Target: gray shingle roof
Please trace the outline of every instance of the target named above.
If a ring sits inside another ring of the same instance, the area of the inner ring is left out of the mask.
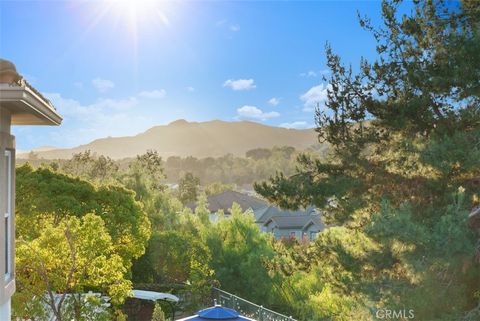
[[[214,213],[221,209],[227,214],[230,214],[229,209],[232,207],[233,203],[239,204],[243,211],[250,209],[254,211],[267,206],[268,204],[264,201],[258,198],[234,191],[226,191],[219,194],[212,195],[207,198],[209,211]],[[196,204],[191,204],[186,205],[194,211],[196,207]]]
[[[301,229],[307,227],[311,223],[319,227],[323,227],[323,223],[322,223],[320,214],[315,214],[313,215],[292,215],[274,216],[267,220],[265,224],[272,222],[276,225],[277,228],[282,229]]]
[[[293,216],[310,215],[316,213],[314,207],[309,207],[304,210],[291,211],[289,210],[283,210],[275,206],[270,205],[253,212],[255,213],[255,218],[257,223],[263,223],[272,217],[277,216]]]

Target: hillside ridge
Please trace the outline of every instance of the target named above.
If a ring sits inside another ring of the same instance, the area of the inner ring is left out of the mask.
[[[303,150],[318,144],[317,137],[314,129],[290,129],[272,126],[249,121],[235,121],[231,122],[219,120],[213,120],[202,122],[190,122],[183,119],[179,119],[166,125],[155,126],[134,136],[114,137],[107,137],[96,139],[89,143],[72,148],[34,151],[39,158],[50,159],[65,159],[70,158],[72,154],[88,150],[99,155],[104,155],[116,159],[132,157],[143,153],[148,150],[157,150],[162,157],[178,156],[182,157],[191,156],[200,158],[205,157],[218,157],[227,154],[232,154],[236,156],[244,156],[246,151],[256,148],[270,148],[274,146],[292,146],[298,149]],[[19,157],[27,158],[29,153],[22,153]]]

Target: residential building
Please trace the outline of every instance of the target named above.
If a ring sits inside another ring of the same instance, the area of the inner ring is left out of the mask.
[[[237,203],[243,211],[249,210],[253,213],[256,223],[261,230],[272,234],[279,239],[287,237],[302,240],[313,240],[325,227],[322,221],[320,213],[313,207],[302,210],[292,211],[284,210],[254,196],[234,191],[226,191],[219,194],[209,196],[207,200],[210,213],[210,221],[215,223],[218,219],[218,211],[222,210],[227,219],[231,214],[230,210],[234,203]],[[194,210],[196,206],[194,203],[187,206]]]
[[[0,224],[0,320],[11,320],[11,298],[15,290],[15,265],[14,261],[15,255],[15,138],[11,133],[11,125],[59,125],[62,119],[48,99],[35,89],[18,74],[14,65],[8,61],[0,59],[0,155],[0,205],[0,211],[4,213],[4,219]]]
[[[208,207],[210,214],[210,221],[216,222],[218,218],[217,213],[218,211],[222,210],[226,218],[231,215],[230,210],[235,202],[237,204],[241,207],[242,211],[246,211],[248,210],[255,211],[268,206],[268,203],[258,198],[249,195],[234,191],[229,190],[218,194],[208,196],[207,199]],[[191,203],[186,206],[195,211],[197,204],[195,203]]]
[[[309,207],[303,210],[291,211],[287,210],[283,210],[275,206],[270,206],[254,211],[256,222],[262,231],[274,234],[277,239],[286,238],[294,238],[298,240],[311,240],[315,239],[318,233],[325,229],[325,225],[323,224],[320,213],[313,207]]]
[[[278,239],[288,238],[306,241],[311,241],[315,239],[319,233],[325,229],[325,226],[322,221],[320,214],[314,213],[316,214],[304,215],[286,215],[272,216],[262,224],[262,230],[268,233],[271,233]]]

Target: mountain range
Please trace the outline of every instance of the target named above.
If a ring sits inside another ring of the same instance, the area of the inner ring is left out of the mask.
[[[318,145],[317,135],[313,129],[290,129],[265,125],[254,122],[244,121],[230,122],[217,120],[202,122],[189,122],[182,119],[173,122],[167,125],[155,126],[144,132],[134,136],[101,138],[77,147],[65,149],[58,149],[51,147],[39,149],[33,151],[39,158],[50,159],[65,159],[70,158],[72,154],[88,150],[99,155],[104,155],[116,159],[134,157],[148,150],[157,150],[162,157],[179,156],[183,157],[192,156],[200,158],[207,157],[219,157],[230,153],[236,156],[244,156],[247,151],[256,148],[270,148],[274,146],[292,146],[301,150]],[[19,153],[18,158],[28,158],[28,153]]]

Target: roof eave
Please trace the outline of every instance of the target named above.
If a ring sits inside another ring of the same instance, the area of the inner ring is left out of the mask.
[[[62,118],[47,99],[40,95],[28,85],[24,85],[0,84],[0,106],[5,107],[11,111],[12,115],[12,125],[48,125],[55,126],[60,125],[63,119]]]

